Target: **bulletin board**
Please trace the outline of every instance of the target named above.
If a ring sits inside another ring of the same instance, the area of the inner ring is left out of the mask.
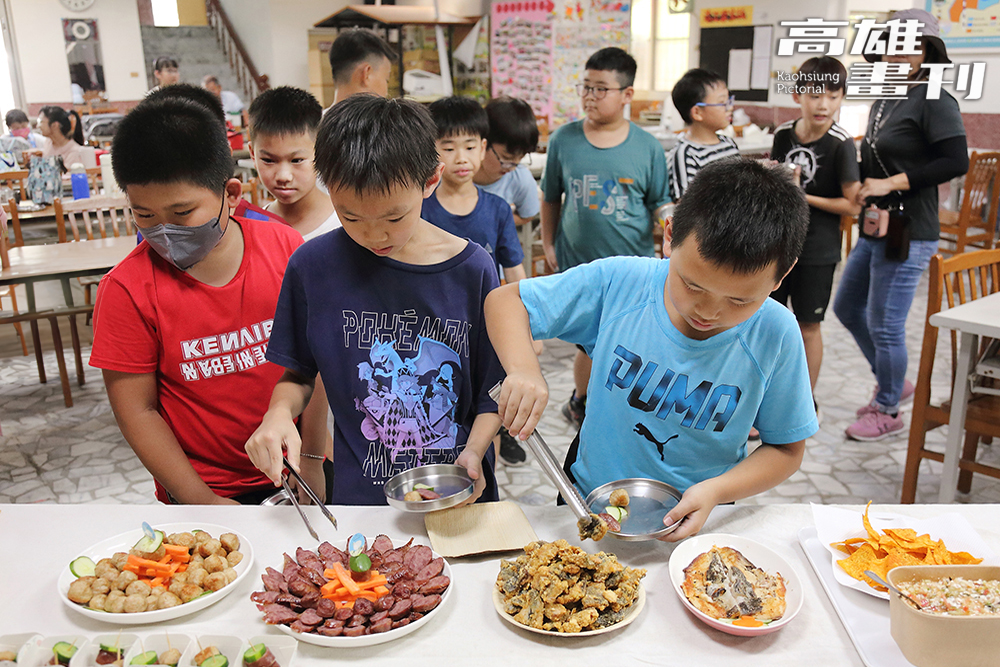
[[[630,20],[631,0],[556,0],[498,1],[491,3],[491,59],[493,96],[508,95],[526,100],[535,110],[536,116],[547,118],[550,129],[582,117],[581,101],[574,87],[583,80],[585,63],[592,53],[604,47],[615,46],[628,50],[630,38]]]
[[[770,79],[773,25],[756,25],[741,27],[702,28],[700,32],[700,67],[716,72],[727,81],[730,93],[740,101],[768,101]]]

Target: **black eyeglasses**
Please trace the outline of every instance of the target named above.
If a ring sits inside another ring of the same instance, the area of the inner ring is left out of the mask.
[[[577,93],[581,97],[585,97],[588,95],[593,95],[595,99],[600,100],[606,97],[607,93],[610,91],[621,91],[626,89],[626,87],[615,88],[595,87],[583,84],[576,84],[575,88]]]
[[[723,103],[703,103],[705,102],[696,103],[695,106],[704,107],[720,107],[733,108],[735,101],[735,95],[730,95],[727,101]]]
[[[510,161],[502,159],[493,146],[490,144],[489,149],[497,159],[502,169],[508,170],[516,168],[521,162],[519,161]],[[526,153],[527,161],[527,166],[531,166],[531,155]]]

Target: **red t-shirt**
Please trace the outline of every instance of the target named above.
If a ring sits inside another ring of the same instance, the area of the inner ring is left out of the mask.
[[[265,414],[273,389],[284,369],[264,359],[280,288],[289,257],[302,242],[301,235],[285,225],[237,218],[244,236],[244,256],[236,276],[224,287],[209,286],[168,264],[145,241],[139,245],[100,282],[93,318],[94,340],[90,364],[98,368],[131,373],[157,373],[159,412],[178,439],[194,469],[215,493],[228,498],[271,483],[250,461],[243,447]],[[167,502],[166,492],[157,481],[157,499]]]

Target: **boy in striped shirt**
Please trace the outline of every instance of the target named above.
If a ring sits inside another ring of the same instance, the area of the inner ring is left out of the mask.
[[[674,202],[679,201],[698,171],[708,164],[717,160],[739,156],[738,148],[731,138],[717,134],[731,123],[734,98],[729,93],[725,80],[715,73],[708,70],[695,68],[690,70],[677,82],[672,91],[672,100],[687,127],[679,136],[679,142],[668,157],[670,194]]]

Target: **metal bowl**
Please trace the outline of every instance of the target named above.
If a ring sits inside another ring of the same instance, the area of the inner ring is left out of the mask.
[[[410,469],[398,474],[388,480],[383,487],[389,505],[401,510],[409,512],[423,513],[450,508],[462,503],[472,495],[474,483],[464,467],[452,464],[433,464]],[[404,495],[413,490],[415,484],[422,484],[431,487],[443,497],[434,500],[408,501],[404,500]]]
[[[604,513],[613,490],[624,489],[628,494],[630,499],[628,516],[621,522],[622,532],[608,531],[608,534],[625,541],[643,541],[657,539],[672,532],[679,523],[669,526],[664,526],[663,517],[677,505],[682,495],[677,489],[663,482],[656,480],[640,478],[629,478],[608,483],[596,488],[586,497],[585,504],[596,514]]]

